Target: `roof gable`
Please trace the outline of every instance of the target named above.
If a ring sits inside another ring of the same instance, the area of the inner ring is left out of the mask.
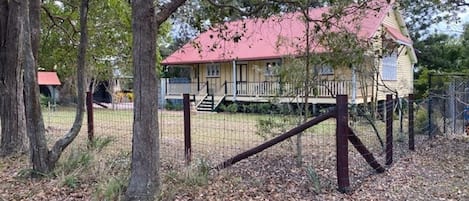
[[[255,60],[279,58],[290,55],[297,55],[301,54],[298,50],[302,50],[306,47],[304,38],[305,32],[305,24],[303,19],[303,15],[299,12],[289,13],[279,16],[273,16],[266,19],[249,19],[225,23],[218,29],[211,29],[202,33],[195,39],[184,46],[165,59],[162,64],[169,65],[218,62],[236,60]],[[390,5],[384,0],[378,0],[369,4],[370,8],[363,11],[359,11],[351,5],[345,13],[351,13],[341,18],[339,22],[332,21],[332,26],[331,31],[343,31],[343,29],[356,34],[360,39],[370,39],[379,28],[385,16],[392,8],[392,1]],[[322,19],[322,15],[329,12],[329,8],[315,8],[309,10],[309,15],[311,19],[316,20]],[[325,48],[315,43],[309,51],[317,53],[326,52]],[[315,30],[315,22],[311,22],[310,28]]]

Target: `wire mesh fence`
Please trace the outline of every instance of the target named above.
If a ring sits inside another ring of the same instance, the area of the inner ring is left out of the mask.
[[[206,112],[197,112],[193,105],[190,111],[190,129],[191,145],[190,149],[192,160],[204,160],[213,167],[235,156],[281,135],[314,117],[304,118],[303,114],[297,110],[286,109],[274,104],[261,103],[256,105],[238,105],[236,111]],[[357,106],[349,105],[349,127],[361,144],[348,143],[349,177],[352,187],[359,185],[368,175],[376,173],[376,168],[370,167],[370,161],[365,160],[364,155],[357,149],[364,148],[373,155],[373,161],[383,166],[388,163],[388,148],[391,144],[394,163],[409,154],[410,122],[415,122],[415,144],[417,149],[429,136],[426,132],[430,128],[427,108],[430,100],[416,100],[410,103],[408,96],[383,103],[383,115],[375,114],[366,106]],[[337,144],[336,131],[337,123],[335,118],[330,118],[305,130],[300,134],[287,139],[261,152],[238,164],[233,168],[242,170],[250,169],[249,174],[268,176],[266,170],[276,173],[283,172],[287,175],[307,178],[307,182],[313,183],[317,180],[321,185],[323,190],[330,191],[337,189]],[[131,102],[121,104],[110,104],[106,109],[94,104],[93,114],[94,118],[94,138],[108,138],[113,141],[103,154],[131,156],[133,109]],[[185,153],[185,134],[184,112],[180,110],[172,110],[160,109],[158,113],[160,142],[160,153],[163,166],[162,170],[177,169],[184,166],[186,158]],[[52,142],[66,132],[73,123],[75,110],[66,106],[56,108],[45,108],[43,112],[49,141]],[[87,126],[86,115],[82,130],[72,146],[86,146],[87,140]],[[409,107],[414,107],[413,115],[409,115]],[[298,169],[298,161],[303,165]],[[441,103],[434,100],[432,104]]]
[[[469,119],[469,110],[468,106],[469,100],[469,83],[467,75],[439,74],[434,74],[428,78],[431,80],[428,92],[428,97],[421,109],[427,112],[428,120],[426,131],[433,136],[442,134],[446,135],[464,133]]]

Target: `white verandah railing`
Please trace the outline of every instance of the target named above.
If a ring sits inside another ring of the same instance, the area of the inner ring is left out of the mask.
[[[302,85],[289,83],[269,82],[236,82],[236,95],[239,96],[265,97],[282,96],[304,96],[304,88]],[[340,94],[346,94],[351,95],[352,91],[352,81],[348,80],[340,81],[335,81],[325,80],[317,82],[317,86],[311,86],[309,92],[310,96],[325,97],[331,97]],[[194,95],[206,94],[206,83],[168,83],[167,90],[167,95],[178,95],[183,93],[196,94]],[[217,88],[219,89],[214,91],[215,95],[233,95],[233,82],[225,82],[218,85]],[[357,91],[360,92],[360,84],[357,82]]]

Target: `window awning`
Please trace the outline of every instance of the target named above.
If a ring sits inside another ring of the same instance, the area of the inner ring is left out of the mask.
[[[38,72],[38,84],[41,85],[61,85],[61,83],[58,77],[56,72]]]
[[[385,25],[384,27],[386,31],[393,40],[399,44],[405,45],[408,46],[412,46],[413,43],[411,39],[406,36],[403,35],[399,30]]]

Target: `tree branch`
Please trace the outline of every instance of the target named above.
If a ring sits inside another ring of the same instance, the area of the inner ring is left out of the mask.
[[[216,2],[212,0],[206,0],[208,3],[215,7],[222,8],[228,8],[232,9],[237,12],[243,16],[250,16],[254,14],[258,13],[266,6],[270,4],[271,3],[266,2],[256,5],[255,9],[249,12],[244,11],[240,8],[232,5],[226,4],[221,4]],[[276,2],[275,0],[274,2]]]
[[[171,15],[173,13],[181,6],[187,1],[185,0],[171,0],[171,1],[161,6],[159,11],[156,17],[156,22],[158,26],[160,25],[168,19]]]
[[[69,39],[73,40],[73,36],[77,33],[79,32],[76,28],[72,22],[69,18],[65,18],[58,16],[54,15],[47,7],[42,5],[41,7],[45,12],[46,14],[53,24],[55,26],[62,30],[67,36]],[[72,28],[73,34],[70,34],[66,28],[62,26],[57,23],[56,19],[58,19],[62,21],[62,22],[67,21],[70,25]]]

